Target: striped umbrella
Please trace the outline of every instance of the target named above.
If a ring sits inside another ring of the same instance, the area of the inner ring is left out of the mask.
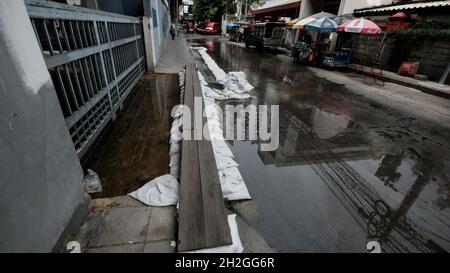
[[[357,19],[351,20],[344,22],[344,23],[337,27],[337,31],[340,32],[358,33],[367,34],[372,34],[376,35],[381,33],[381,29],[373,22],[364,18],[359,18]]]
[[[287,24],[288,26],[292,26],[298,22],[301,18],[298,18],[294,19],[288,22]]]
[[[304,29],[304,27],[305,25],[314,21],[317,20],[317,19],[309,17],[303,19],[298,21],[298,22],[293,25],[293,29]]]
[[[303,29],[305,25],[314,21],[317,19],[326,18],[336,17],[336,15],[322,11],[322,12],[317,13],[306,17],[299,20],[293,25],[293,29]]]
[[[331,18],[324,18],[318,19],[312,22],[305,25],[304,28],[304,29],[317,32],[335,32],[337,27],[337,26],[336,22],[330,19]]]

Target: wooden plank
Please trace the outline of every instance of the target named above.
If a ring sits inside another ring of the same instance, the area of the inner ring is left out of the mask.
[[[203,212],[205,231],[205,239],[206,247],[208,248],[232,244],[232,242],[224,204],[218,174],[211,141],[205,139],[198,142],[198,149],[200,169],[200,173],[202,189]]]
[[[185,86],[184,105],[193,108],[193,99],[194,95],[193,84],[193,71],[191,66],[188,66],[186,70],[186,79]]]
[[[178,251],[181,252],[204,248],[206,247],[205,236],[205,230],[203,212],[203,207],[201,183],[198,156],[198,141],[188,140],[184,140],[182,143],[182,162],[180,190],[179,224],[178,239]]]
[[[183,252],[232,244],[231,236],[222,195],[218,173],[211,141],[204,139],[198,140],[183,140],[182,145],[182,151],[179,220],[178,251]],[[204,110],[204,104],[197,72],[195,65],[189,65],[186,70],[186,79],[185,104],[191,108],[192,114],[192,126],[194,123],[194,98],[202,98],[202,107]],[[207,118],[202,116],[202,124],[207,124]],[[204,128],[196,128],[198,134]],[[189,130],[191,136],[195,130]],[[210,131],[205,130],[207,134]]]
[[[205,229],[205,239],[206,247],[209,248],[232,244],[231,236],[226,214],[217,168],[211,141],[205,139],[206,136],[209,139],[209,130],[203,131],[203,126],[200,133],[198,129],[195,134],[200,134],[207,133],[208,135],[203,137],[198,143],[198,151],[202,192],[203,208],[203,213]],[[201,98],[202,104],[202,109],[205,109],[201,87],[196,67],[193,76],[194,94],[194,98]],[[202,118],[202,124],[207,126],[207,119],[204,115]]]

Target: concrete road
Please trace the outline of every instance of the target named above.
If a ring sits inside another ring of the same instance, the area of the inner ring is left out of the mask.
[[[256,88],[250,93],[253,97],[244,104],[280,105],[280,146],[275,152],[262,152],[259,143],[254,141],[229,141],[253,200],[246,202],[236,203],[231,206],[248,225],[257,230],[273,249],[283,252],[368,252],[366,246],[369,241],[379,241],[382,252],[437,252],[450,250],[450,130],[449,101],[392,84],[382,87],[363,85],[361,80],[346,74],[313,69],[291,63],[288,58],[278,57],[272,52],[260,52],[230,43],[224,38],[194,36],[188,37],[188,44],[205,46],[213,59],[226,71],[244,71],[249,81]]]

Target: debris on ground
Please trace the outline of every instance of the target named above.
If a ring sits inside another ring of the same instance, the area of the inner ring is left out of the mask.
[[[90,169],[87,170],[88,174],[85,177],[83,181],[84,188],[86,192],[90,194],[94,193],[98,193],[102,191],[102,187],[100,178],[99,177],[95,172]]]

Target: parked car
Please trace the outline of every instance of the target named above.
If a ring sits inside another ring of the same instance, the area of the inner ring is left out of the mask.
[[[194,29],[196,33],[203,34],[205,27],[206,29],[206,24],[202,23],[198,23],[198,25],[197,23]]]
[[[266,47],[275,48],[279,46],[282,46],[283,40],[282,38],[285,30],[286,24],[277,22],[268,22],[264,23],[257,23],[251,30],[245,38],[245,43],[247,48],[254,45],[258,49],[262,49]]]
[[[203,34],[212,35],[217,35],[221,33],[221,27],[220,23],[216,22],[211,22],[207,24],[203,32]]]

